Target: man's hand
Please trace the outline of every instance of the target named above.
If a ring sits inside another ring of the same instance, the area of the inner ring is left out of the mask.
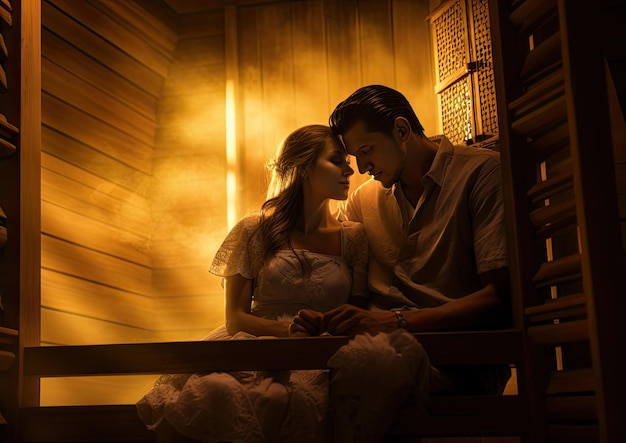
[[[297,313],[289,327],[289,336],[316,336],[321,334],[320,326],[323,314],[317,311],[302,309]]]
[[[369,333],[374,335],[380,332],[390,332],[398,328],[397,320],[395,314],[389,311],[372,311],[364,309],[348,304],[344,304],[324,314],[321,320],[320,327],[321,332],[328,332],[333,335],[346,335],[353,336],[362,333]]]

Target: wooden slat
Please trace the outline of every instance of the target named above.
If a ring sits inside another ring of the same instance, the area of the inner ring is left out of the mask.
[[[357,14],[356,5],[350,2],[337,2],[325,1],[324,5],[326,16],[326,34],[327,48],[329,96],[330,105],[334,108],[338,103],[346,98],[357,88],[362,85],[359,54],[357,28]]]
[[[118,23],[122,24],[135,35],[140,37],[153,47],[157,49],[165,56],[169,58],[174,51],[178,39],[178,35],[163,21],[150,13],[136,2],[132,2],[125,0],[89,0],[95,7],[104,12],[112,18]]]
[[[42,97],[42,123],[106,154],[138,170],[149,174],[151,170],[151,162],[152,146],[124,133],[116,128],[90,116],[75,108],[43,92]]]
[[[45,58],[61,66],[115,98],[150,119],[154,121],[158,102],[158,96],[152,95],[143,90],[139,87],[89,56],[63,40],[47,29],[42,29],[42,53]]]
[[[42,173],[42,183],[58,192],[63,192],[87,203],[104,209],[111,213],[116,213],[121,216],[136,217],[145,223],[150,216],[148,200],[145,194],[149,184],[149,177],[145,174],[138,174],[132,177],[135,180],[129,183],[117,183],[108,179],[106,171],[95,171],[103,173],[98,175],[89,172],[89,168],[81,168],[90,161],[79,162],[83,157],[72,158],[76,163],[62,160],[43,151],[41,155]],[[51,142],[57,143],[67,139],[70,148],[81,148],[75,143],[71,143],[70,139],[59,137],[53,141],[53,137],[47,137],[45,146],[51,146]],[[101,161],[99,154],[94,152],[85,152],[84,157],[96,157],[93,161],[93,169]],[[103,161],[103,169],[114,164]],[[129,184],[137,184],[136,188],[131,188]],[[128,171],[127,169],[120,168],[119,172]],[[49,150],[55,152],[55,148]]]
[[[155,288],[153,293],[155,297],[171,296],[175,294],[182,296],[196,296],[203,295],[209,298],[214,297],[219,297],[221,302],[223,298],[223,289],[221,286],[221,278],[213,275],[207,271],[211,263],[198,264],[182,263],[180,267],[169,266],[164,268],[153,268],[153,280]]]
[[[533,283],[539,287],[553,285],[569,281],[580,279],[581,275],[581,258],[580,254],[574,254],[565,257],[559,258],[549,262],[543,262],[533,278]]]
[[[573,187],[571,170],[566,173],[555,176],[533,186],[528,192],[529,197],[532,202],[536,202],[550,197],[551,195],[562,192],[567,189]]]
[[[576,222],[576,207],[574,201],[567,201],[559,203],[551,204],[540,208],[530,212],[529,217],[535,228],[538,229],[540,233],[546,236],[558,229]]]
[[[156,128],[156,122],[152,119],[146,117],[121,102],[114,97],[76,76],[72,73],[42,57],[42,87],[45,92],[79,109],[89,115],[103,121],[136,138],[147,144],[153,144]]]
[[[132,201],[126,202],[115,199],[104,193],[87,187],[76,181],[69,179],[47,169],[42,169],[42,201],[52,203],[58,206],[81,214],[85,216],[111,225],[125,232],[129,232],[133,235],[148,235],[146,228],[151,222],[150,214],[146,212],[146,208],[135,206]],[[69,186],[64,188],[59,188],[63,183]]]
[[[558,346],[566,343],[583,342],[589,339],[588,321],[586,320],[577,320],[564,322],[556,324],[548,324],[537,326],[532,326],[528,327],[528,335],[533,344]]]
[[[267,370],[324,368],[328,360],[338,348],[348,342],[348,337],[332,337],[282,338],[190,342],[48,347],[30,348],[25,349],[24,362],[25,373],[29,375],[51,376],[176,373],[252,369]],[[422,333],[414,334],[426,350],[433,364],[490,364],[519,362],[521,358],[521,335],[517,330],[497,331]],[[500,349],[495,354],[492,349]]]
[[[567,123],[563,122],[555,127],[550,129],[546,132],[541,134],[534,138],[528,143],[528,147],[538,154],[537,160],[540,161],[555,151],[567,145],[569,138],[569,133]]]
[[[147,267],[139,265],[115,258],[109,255],[88,249],[48,236],[42,236],[42,260],[41,264],[43,268],[53,270],[75,276],[79,278],[108,285],[112,287],[139,294],[146,295],[150,293],[151,275],[151,270]]]
[[[0,371],[4,372],[5,371],[9,369],[13,364],[15,360],[15,355],[14,353],[9,351],[5,351],[0,349]]]
[[[327,65],[325,53],[326,42],[324,33],[318,31],[324,28],[324,11],[322,2],[292,3],[292,16],[294,32],[293,37],[294,106],[298,111],[296,115],[296,126],[300,126],[314,123],[327,124],[330,106],[327,95],[320,92],[328,90]]]
[[[239,163],[238,173],[242,184],[242,194],[239,199],[239,213],[244,214],[258,209],[264,200],[265,195],[263,191],[267,187],[264,170],[256,166],[266,161],[261,150],[251,148],[261,139],[263,131],[263,121],[257,117],[261,110],[261,105],[263,97],[259,48],[257,44],[258,25],[256,8],[238,8],[237,22],[239,31],[238,38],[238,61],[240,73],[238,94],[241,102],[239,109],[238,130],[238,156],[246,160]]]
[[[85,346],[96,345],[102,345],[106,343],[143,343],[152,341],[152,336],[149,330],[83,316],[54,310],[43,307],[41,313],[42,335],[41,339],[43,344]],[[77,354],[73,357],[79,359],[92,358],[88,351],[81,356]],[[128,308],[134,308],[129,302]],[[58,346],[51,346],[46,348],[55,348]]]
[[[258,42],[260,49],[260,59],[263,99],[262,105],[263,135],[259,148],[263,153],[265,159],[271,158],[275,153],[278,145],[296,126],[295,94],[293,81],[294,69],[293,37],[291,29],[291,11],[289,3],[278,3],[259,6],[258,17]]]
[[[138,36],[135,30],[127,28],[114,17],[110,17],[94,7],[91,3],[87,2],[78,3],[72,0],[46,0],[57,8],[77,21],[97,35],[114,46],[120,48],[125,53],[164,79],[167,75],[170,57],[155,49],[154,45]]]
[[[42,219],[41,226],[43,234],[50,235],[95,251],[101,252],[128,262],[146,267],[151,267],[151,258],[149,254],[150,242],[150,232],[145,232],[141,235],[123,231],[114,225],[105,221],[94,220],[78,213],[42,200]]]
[[[561,65],[561,57],[560,34],[557,32],[533,49],[527,56],[520,74],[521,79],[526,85],[537,82],[542,78],[559,69]]]
[[[585,300],[584,295],[580,294],[562,297],[548,301],[541,305],[526,308],[524,312],[528,317],[530,322],[537,322],[544,321],[547,319],[554,319],[561,318],[561,312],[567,312],[572,309],[584,308],[586,303]]]
[[[527,0],[517,2],[519,6],[514,9],[509,16],[512,23],[519,27],[519,32],[526,32],[537,25],[537,23],[543,21],[548,16],[556,14],[556,1],[552,0]]]
[[[44,27],[57,35],[105,66],[122,76],[138,87],[155,97],[159,96],[163,80],[163,76],[144,66],[126,54],[110,43],[93,33],[46,1],[42,3],[42,22]]]
[[[147,208],[147,195],[150,183],[150,175],[146,173],[133,168],[92,148],[48,127],[42,127],[42,142],[43,146],[42,159],[42,166],[54,172],[72,179],[92,189],[116,199],[132,204],[138,208]]]
[[[395,81],[395,68],[391,9],[388,1],[382,2],[378,0],[359,0],[358,5],[358,33],[360,49],[362,80],[363,84],[380,84],[393,85]],[[379,68],[385,65],[385,69]]]
[[[164,312],[154,307],[152,298],[139,295],[58,272],[42,269],[41,305],[45,308],[60,312],[87,317],[121,325],[148,330],[158,325],[160,317],[155,318],[152,312]],[[49,340],[54,341],[52,337],[48,337]],[[72,326],[65,326],[64,329]],[[93,332],[98,333],[95,329]]]
[[[551,395],[568,394],[584,392],[590,393],[594,391],[593,371],[589,368],[584,369],[566,370],[551,373],[549,384],[546,391],[547,395]]]
[[[560,69],[532,85],[517,99],[513,101],[509,104],[509,110],[512,111],[515,118],[519,118],[529,113],[543,105],[547,102],[553,100],[558,97],[564,95],[564,75],[562,69]]]
[[[394,38],[393,45],[395,69],[396,76],[395,81],[396,89],[402,91],[411,104],[425,129],[428,134],[435,134],[439,125],[439,115],[436,95],[432,93],[431,85],[434,81],[434,70],[431,47],[422,43],[430,40],[430,25],[426,18],[429,11],[426,2],[417,2],[410,0],[392,0],[392,10],[393,34]],[[331,103],[332,107],[338,103]]]
[[[556,127],[566,120],[565,97],[560,97],[557,99],[547,103],[518,119],[513,121],[511,127],[517,134],[530,137],[535,137]]]

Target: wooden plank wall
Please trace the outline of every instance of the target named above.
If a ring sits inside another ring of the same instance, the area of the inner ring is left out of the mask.
[[[153,182],[151,193],[154,234],[152,245],[152,256],[154,287],[154,318],[160,321],[152,326],[154,339],[160,341],[199,339],[224,322],[223,291],[220,278],[207,273],[213,257],[227,232],[226,217],[225,77],[223,9],[180,15],[177,22],[178,40],[159,104],[157,114],[158,127],[153,162]]]
[[[111,0],[51,0],[42,2],[42,207],[42,344],[89,344],[151,341],[153,320],[150,192],[157,121],[156,110],[177,40],[175,31],[150,14],[135,1]],[[92,377],[79,379],[44,379],[41,386],[41,404],[78,404],[130,400],[139,394],[128,387],[134,384],[145,390],[155,377],[111,379]]]
[[[434,77],[428,24],[425,19],[430,10],[429,1],[391,0],[357,0],[339,2],[328,1],[282,2],[260,5],[240,6],[237,11],[239,82],[239,156],[243,158],[241,207],[243,212],[256,209],[263,200],[267,174],[262,166],[275,151],[277,145],[290,131],[299,126],[312,123],[326,124],[333,107],[359,87],[378,82],[401,90],[413,105],[428,134],[435,135],[440,127],[435,95],[433,91]],[[352,184],[357,185],[364,181],[365,177],[355,177]]]
[[[42,2],[42,336],[42,344],[65,344],[150,341],[152,259],[150,255],[151,223],[149,192],[156,127],[156,108],[176,41],[176,33],[154,19],[135,3],[116,0],[75,1],[71,0],[51,0]]]

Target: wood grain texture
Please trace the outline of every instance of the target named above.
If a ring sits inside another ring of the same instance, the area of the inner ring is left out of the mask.
[[[45,0],[42,4],[42,18],[44,27],[66,41],[71,42],[76,48],[89,55],[99,63],[112,70],[132,83],[155,97],[159,96],[163,80],[163,75],[156,72],[142,64],[126,53],[118,50],[115,46],[79,23]]]

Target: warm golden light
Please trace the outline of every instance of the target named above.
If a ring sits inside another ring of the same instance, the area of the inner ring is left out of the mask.
[[[228,79],[226,85],[226,149],[227,175],[226,179],[227,201],[227,223],[229,231],[233,227],[237,220],[238,215],[237,212],[237,176],[236,172],[237,160],[236,120],[235,89],[234,80]]]

